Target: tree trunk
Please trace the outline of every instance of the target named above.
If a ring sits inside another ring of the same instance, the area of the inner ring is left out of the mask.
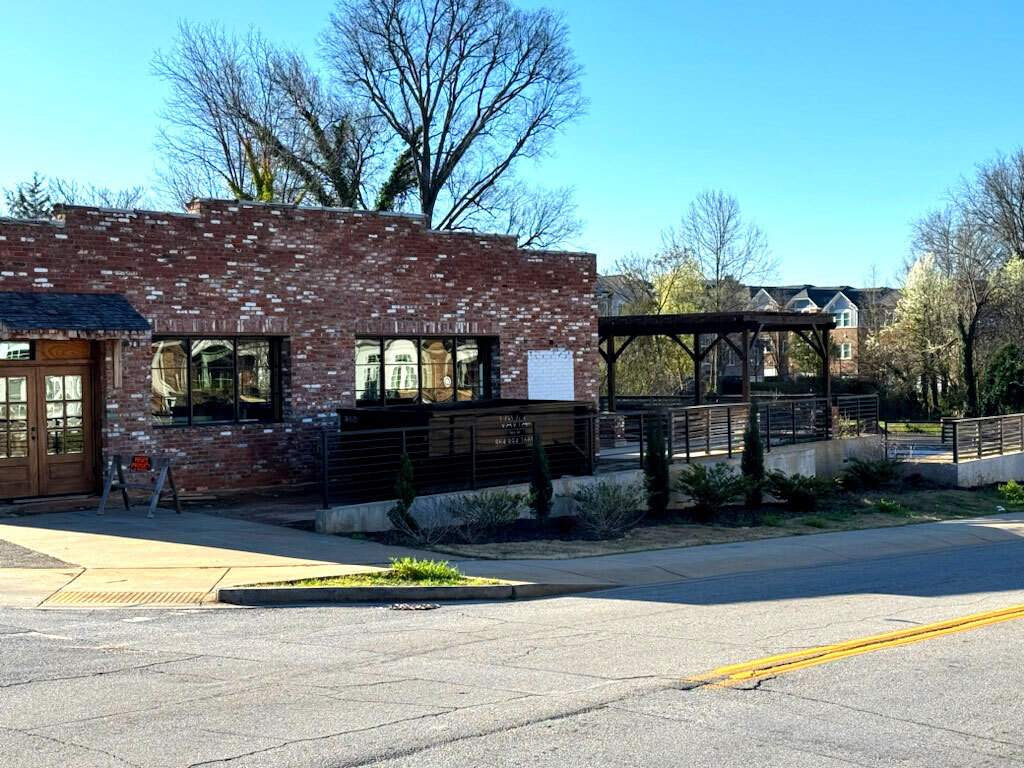
[[[977,384],[975,372],[974,358],[977,322],[977,314],[972,318],[969,324],[965,324],[962,314],[957,321],[963,347],[963,371],[965,391],[965,407],[966,415],[970,417],[980,416],[980,411]]]

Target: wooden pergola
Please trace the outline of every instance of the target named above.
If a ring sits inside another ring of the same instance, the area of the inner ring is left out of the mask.
[[[725,342],[740,357],[743,401],[750,401],[750,350],[762,333],[794,332],[809,344],[822,360],[822,387],[825,398],[831,398],[829,334],[836,325],[834,317],[827,313],[783,312],[718,312],[681,314],[604,316],[598,318],[599,351],[607,366],[608,378],[608,411],[616,411],[615,372],[617,360],[634,340],[641,337],[664,336],[670,338],[688,354],[694,365],[695,387],[695,404],[701,404],[701,365],[709,353],[720,343]],[[702,347],[701,338],[710,336],[712,340]],[[738,344],[729,336],[740,336]]]

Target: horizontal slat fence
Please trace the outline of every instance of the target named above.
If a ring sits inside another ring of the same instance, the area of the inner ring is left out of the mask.
[[[949,430],[954,463],[981,459],[1024,451],[1024,414],[1011,414],[998,416],[949,420],[943,424],[943,437],[945,441],[947,425]]]

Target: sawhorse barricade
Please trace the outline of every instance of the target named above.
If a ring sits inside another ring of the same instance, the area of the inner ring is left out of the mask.
[[[152,459],[148,456],[134,456],[128,469],[135,473],[156,473],[155,478],[151,475],[149,483],[125,481],[125,469],[121,455],[114,455],[108,463],[103,490],[97,514],[103,515],[111,490],[120,490],[126,511],[130,509],[128,490],[143,490],[151,493],[148,509],[147,518],[153,518],[155,510],[162,496],[172,495],[175,512],[181,515],[181,510],[176,487],[172,476],[170,460],[165,458]]]

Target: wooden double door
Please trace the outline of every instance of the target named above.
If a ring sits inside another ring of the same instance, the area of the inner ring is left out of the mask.
[[[0,362],[0,499],[94,491],[95,436],[93,430],[92,368],[88,365],[5,366]]]

